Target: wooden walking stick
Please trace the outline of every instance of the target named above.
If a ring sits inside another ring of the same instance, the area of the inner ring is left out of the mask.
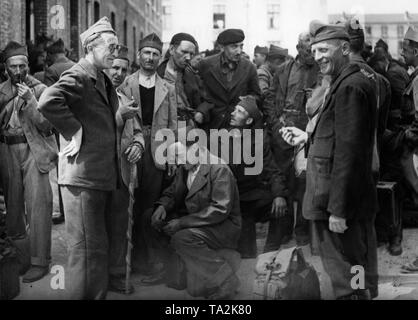
[[[128,216],[127,239],[126,269],[125,290],[125,294],[130,294],[129,289],[131,269],[131,257],[133,245],[132,240],[132,230],[134,222],[133,217],[133,207],[135,200],[134,196],[135,184],[137,177],[137,163],[132,163],[130,169],[130,173],[129,188],[128,186],[129,192],[129,197]]]

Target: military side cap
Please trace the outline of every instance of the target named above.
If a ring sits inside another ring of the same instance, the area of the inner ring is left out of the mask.
[[[242,42],[245,38],[244,32],[240,29],[226,29],[226,30],[222,32],[218,35],[217,42],[222,45],[228,45],[230,44]]]
[[[404,37],[405,40],[410,40],[418,43],[418,29],[416,27],[410,26],[407,31]]]
[[[47,53],[52,54],[61,53],[65,53],[65,45],[62,39],[61,38],[59,39],[46,48]]]
[[[376,48],[380,48],[378,47],[385,49],[383,50],[388,51],[388,44],[384,41],[381,39],[380,39],[376,42],[375,47]]]
[[[269,50],[268,49],[267,47],[262,47],[257,45],[254,50],[254,54],[262,54],[267,55]]]
[[[118,53],[118,57],[117,55],[116,59],[120,59],[127,60],[129,63],[128,52],[128,47],[127,47],[123,45],[119,45]]]
[[[93,40],[98,34],[105,32],[110,32],[116,34],[116,33],[107,17],[103,17],[94,24],[80,35],[80,39],[83,47],[87,44],[89,40]]]
[[[254,97],[250,95],[240,97],[240,101],[236,104],[244,108],[248,113],[250,117],[254,119],[254,123],[261,119],[262,116],[257,106],[256,101]]]
[[[140,50],[145,47],[149,47],[154,48],[160,51],[160,53],[162,52],[163,44],[161,40],[156,33],[152,33],[141,39],[139,43],[139,50]]]
[[[170,45],[178,45],[183,41],[187,41],[192,43],[195,44],[196,48],[198,46],[197,42],[193,36],[187,33],[176,33],[172,38],[170,42]]]
[[[317,20],[313,20],[310,24],[309,30],[312,38],[310,43],[313,44],[328,40],[335,39],[340,39],[349,41],[349,36],[346,29],[343,25],[329,24],[325,24]]]
[[[285,49],[275,45],[270,45],[268,56],[270,58],[282,58],[280,57],[286,58],[288,55],[288,49]]]
[[[10,41],[6,46],[4,50],[3,51],[3,61],[6,62],[10,57],[22,55],[28,57],[28,52],[27,47],[20,44],[14,41]]]

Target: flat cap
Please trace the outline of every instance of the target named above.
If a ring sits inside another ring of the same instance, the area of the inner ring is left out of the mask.
[[[218,35],[217,42],[221,45],[228,45],[230,44],[242,42],[245,38],[244,32],[240,29],[226,29]]]
[[[4,50],[3,51],[3,61],[6,62],[10,57],[22,55],[28,57],[28,52],[27,47],[20,44],[14,41],[10,41],[6,46]]]
[[[410,41],[418,42],[418,29],[416,27],[410,26],[409,27],[404,37],[405,40],[412,40]]]
[[[275,45],[270,45],[268,56],[270,58],[282,58],[280,57],[286,58],[288,55],[288,49],[285,49]]]
[[[380,39],[376,42],[375,47],[376,48],[382,48],[386,51],[388,51],[388,45],[384,40]]]
[[[262,54],[267,55],[269,50],[268,51],[268,47],[262,47],[257,45],[254,49],[254,54]]]
[[[160,51],[160,53],[162,52],[163,44],[161,40],[156,33],[152,33],[142,39],[139,43],[139,49],[137,50],[140,50],[145,47],[149,47],[154,48]]]
[[[183,41],[187,41],[192,43],[195,44],[196,48],[198,46],[197,42],[193,36],[187,33],[176,33],[172,38],[170,42],[170,45],[178,45]]]
[[[127,47],[123,45],[119,45],[118,54],[118,56],[114,59],[120,59],[127,60],[129,63],[128,52],[128,47]]]
[[[254,122],[255,123],[261,119],[262,117],[261,113],[258,108],[254,96],[249,95],[241,97],[240,96],[240,100],[241,101],[236,104],[244,108],[248,113],[251,118],[253,118]]]
[[[89,42],[89,40],[94,38],[99,34],[105,32],[110,32],[116,34],[116,33],[107,17],[103,17],[94,24],[80,35],[80,40],[83,47]]]
[[[317,20],[313,20],[315,21],[311,21],[309,30],[312,38],[310,43],[313,44],[328,40],[335,39],[340,39],[344,40],[349,41],[349,36],[347,32],[345,27],[341,24],[325,24]]]
[[[47,53],[52,54],[61,53],[65,53],[65,45],[62,39],[61,38],[59,39],[46,48]]]

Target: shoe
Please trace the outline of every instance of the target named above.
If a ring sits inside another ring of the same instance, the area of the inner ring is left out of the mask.
[[[397,241],[394,242],[389,244],[388,251],[392,256],[398,256],[402,254],[402,252],[403,252],[401,243]]]
[[[418,258],[415,258],[415,260],[406,264],[402,266],[401,267],[401,273],[418,273]]]
[[[52,220],[53,224],[62,224],[60,223],[64,222],[64,214],[63,214],[60,212],[53,212],[52,216]]]
[[[208,297],[209,300],[227,300],[232,299],[235,295],[240,285],[240,282],[238,278],[234,273],[233,275],[226,279],[220,286],[216,292]]]
[[[29,283],[37,281],[41,279],[46,275],[49,273],[49,267],[47,266],[36,266],[32,265],[28,271],[24,274],[22,281],[24,283]]]
[[[125,278],[119,277],[110,276],[109,279],[108,291],[116,292],[122,294],[127,294],[127,295],[131,294],[135,291],[133,285],[131,284],[130,283],[127,291],[126,288],[126,283]]]
[[[162,284],[166,282],[165,274],[166,276],[166,274],[164,270],[151,275],[144,278],[140,281],[143,286],[152,286]]]

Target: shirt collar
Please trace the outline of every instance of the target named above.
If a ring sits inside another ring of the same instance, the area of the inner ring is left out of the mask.
[[[147,88],[151,88],[155,86],[156,77],[156,73],[153,74],[148,76],[140,72],[139,73],[139,84],[144,87]]]
[[[221,60],[221,65],[223,68],[227,68],[231,70],[235,70],[237,67],[239,62],[231,61],[226,57],[224,53],[221,54],[221,55],[220,62]]]

